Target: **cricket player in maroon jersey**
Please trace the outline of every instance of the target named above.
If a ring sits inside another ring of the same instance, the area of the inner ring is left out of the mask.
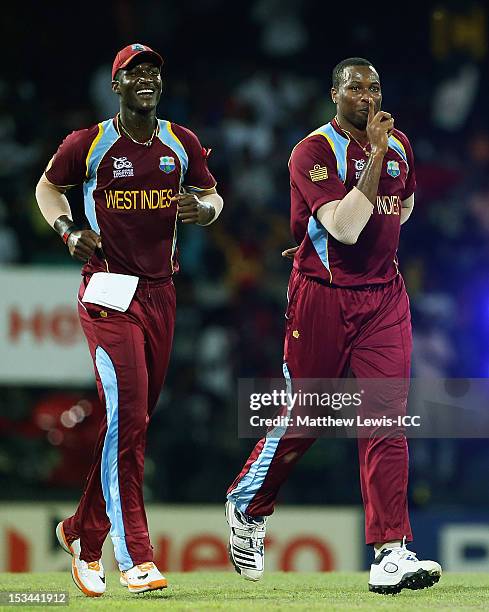
[[[339,63],[334,69],[331,96],[337,108],[336,118],[310,134],[295,146],[290,159],[291,229],[298,246],[284,254],[296,253],[289,284],[283,372],[293,389],[294,379],[345,377],[350,370],[359,379],[409,379],[412,337],[408,297],[397,264],[400,225],[408,219],[414,204],[415,178],[413,154],[408,138],[395,128],[392,116],[381,110],[382,97],[379,75],[370,62],[361,58],[350,58]],[[407,506],[408,452],[406,437],[403,431],[393,436],[372,435],[358,440],[361,488],[365,511],[366,543],[374,545],[376,557],[371,566],[369,589],[379,593],[397,593],[403,588],[418,589],[433,585],[441,577],[441,567],[434,561],[420,561],[404,545],[412,539]],[[237,571],[249,580],[259,580],[264,570],[264,543],[266,518],[272,514],[279,489],[298,460],[314,442],[314,438],[287,437],[273,432],[256,445],[243,469],[227,491],[226,517],[230,526],[230,557]],[[407,388],[405,392],[385,399],[385,407],[403,415],[407,403]]]
[[[50,162],[36,189],[38,204],[46,220],[61,236],[72,256],[84,262],[78,300],[79,315],[94,363],[98,391],[106,411],[84,492],[75,514],[60,523],[56,531],[61,546],[72,555],[72,575],[76,585],[88,596],[99,596],[105,592],[105,576],[101,561],[102,545],[109,531],[121,573],[120,583],[134,593],[167,587],[167,583],[154,564],[143,500],[144,453],[147,427],[165,378],[171,350],[175,317],[175,293],[172,276],[178,269],[176,247],[177,221],[207,225],[214,221],[221,211],[223,203],[215,188],[216,182],[207,167],[207,152],[190,130],[155,116],[162,89],[161,68],[163,61],[160,55],[145,45],[133,44],[122,49],[115,57],[112,72],[112,89],[120,97],[120,111],[116,117],[68,135]],[[101,278],[105,284],[110,276],[130,302],[126,310],[115,303],[119,299],[112,288],[105,297],[114,308],[83,300],[92,279]],[[76,227],[65,192],[73,185],[83,185],[86,227]],[[132,297],[125,283],[136,281]]]

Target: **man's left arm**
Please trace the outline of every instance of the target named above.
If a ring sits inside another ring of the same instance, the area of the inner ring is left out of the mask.
[[[402,196],[402,199],[400,221],[401,225],[405,223],[409,218],[413,211],[414,205],[414,195],[416,188],[416,180],[414,154],[410,143],[406,135],[398,131],[399,138],[404,147],[406,153],[408,168],[408,172],[404,192]]]
[[[414,193],[406,199],[402,201],[400,220],[401,225],[405,223],[409,218],[412,213],[414,206]]]
[[[211,150],[203,147],[195,134],[190,129],[172,123],[172,129],[187,153],[188,157],[188,166],[182,181],[181,192],[173,197],[172,201],[176,202],[178,219],[184,224],[197,224],[203,226],[209,225],[217,219],[223,209],[223,199],[217,192],[215,179],[209,170],[207,162]]]
[[[221,213],[223,206],[223,199],[217,192],[216,187],[204,190],[199,190],[198,194],[189,192],[178,194],[171,199],[177,203],[177,211],[178,217],[184,224],[197,224],[203,226],[209,225],[215,221]]]

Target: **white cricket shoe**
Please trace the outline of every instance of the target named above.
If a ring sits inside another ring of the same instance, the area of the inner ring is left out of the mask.
[[[87,597],[98,597],[104,594],[106,587],[104,569],[100,561],[88,562],[84,561],[73,555],[72,560],[72,577],[75,584]]]
[[[146,562],[133,567],[126,571],[121,571],[120,576],[120,584],[123,586],[127,586],[128,590],[133,593],[141,593],[146,591],[162,589],[167,587],[167,580],[159,571],[153,562]]]
[[[234,503],[228,500],[225,507],[226,519],[231,530],[228,549],[229,553],[229,557],[237,572],[242,575],[245,579],[252,581],[258,581],[262,576],[264,572],[264,542],[267,517],[260,517],[260,518],[248,516],[243,513],[236,507]]]
[[[56,526],[56,536],[60,545],[64,551],[72,556],[72,577],[77,587],[84,592],[87,596],[94,597],[102,595],[105,591],[106,585],[104,568],[101,560],[88,563],[79,559],[81,548],[80,539],[78,538],[69,544],[65,535],[62,521]]]
[[[61,521],[56,528],[56,536],[59,543],[63,550],[72,556],[76,556],[79,557],[81,549],[80,539],[75,539],[70,545],[68,542],[65,535],[63,527],[63,522]]]
[[[404,538],[402,546],[391,549],[383,549],[371,565],[369,584],[369,591],[384,594],[398,594],[403,588],[414,590],[423,589],[432,586],[439,581],[442,573],[442,568],[437,562],[426,560],[418,560],[415,553],[407,550]]]

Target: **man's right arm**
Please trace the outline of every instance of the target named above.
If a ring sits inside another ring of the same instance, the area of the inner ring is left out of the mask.
[[[374,113],[374,104],[372,98],[369,101],[369,111],[366,131],[371,147],[371,152],[366,165],[357,184],[358,191],[359,189],[373,205],[375,204],[382,167],[382,163],[385,155],[388,149],[388,137],[394,126],[394,120],[390,114],[382,111]]]
[[[68,247],[70,255],[82,261],[87,261],[92,255],[96,248],[101,248],[101,241],[99,236],[91,230],[85,230],[77,229],[75,224],[72,219],[71,211],[68,200],[65,194],[67,187],[62,187],[52,184],[47,178],[43,173],[36,187],[36,197],[39,208],[43,216],[49,225],[60,235],[64,242]]]
[[[326,229],[339,241],[345,244],[351,245],[356,243],[360,234],[370,219],[376,199],[381,172],[383,159],[388,149],[388,137],[393,128],[393,120],[390,114],[380,111],[374,115],[373,102],[370,100],[367,132],[371,148],[371,154],[356,186],[339,201],[330,202],[322,206],[317,212],[317,217]]]
[[[38,182],[36,189],[36,197],[41,213],[49,225],[55,229],[68,247],[70,254],[81,261],[87,261],[91,256],[97,247],[101,247],[100,238],[94,231],[77,228],[73,220],[69,203],[65,194],[69,188],[82,183],[87,177],[87,155],[92,143],[98,132],[98,125],[88,129],[76,131],[66,137],[49,163],[47,169]]]
[[[50,226],[54,227],[56,220],[61,216],[67,216],[73,225],[71,218],[71,210],[67,199],[65,195],[67,188],[54,185],[48,180],[44,173],[40,179],[36,187],[36,197],[41,213]]]

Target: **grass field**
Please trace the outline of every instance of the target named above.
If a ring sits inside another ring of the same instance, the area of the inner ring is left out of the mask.
[[[419,591],[402,591],[398,596],[385,596],[369,593],[367,585],[368,573],[336,573],[318,574],[270,573],[259,583],[246,582],[235,573],[180,573],[168,574],[169,588],[157,592],[132,595],[119,585],[117,572],[107,574],[107,592],[103,597],[94,599],[87,598],[74,586],[69,573],[0,574],[0,591],[29,591],[33,590],[56,591],[69,591],[71,610],[122,610],[137,609],[198,610],[235,610],[256,612],[287,609],[300,610],[411,610],[444,610],[454,612],[469,610],[489,610],[489,577],[484,574],[447,574],[432,588]],[[21,606],[21,610],[40,610],[41,606]],[[13,610],[15,606],[0,606],[0,610]],[[53,606],[41,608],[53,610]]]

